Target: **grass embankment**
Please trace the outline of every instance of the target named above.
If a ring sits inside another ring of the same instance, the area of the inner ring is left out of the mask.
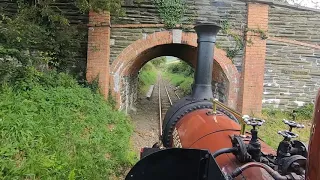
[[[180,91],[184,94],[182,95],[187,95],[191,93],[191,86],[193,82],[193,78],[191,77],[187,77],[183,75],[168,72],[164,72],[163,74],[166,79],[170,81],[171,84],[177,87],[179,86]]]
[[[289,130],[289,126],[283,123],[283,119],[286,119],[291,120],[292,118],[290,114],[290,113],[282,111],[269,109],[264,109],[262,113],[262,119],[263,117],[266,121],[266,122],[263,126],[259,128],[259,137],[261,137],[267,144],[276,149],[278,147],[279,143],[279,142],[283,140],[282,136],[278,134],[278,131],[287,130]],[[299,140],[307,144],[309,141],[311,125],[312,125],[313,106],[314,105],[311,104],[307,105],[297,109],[297,117],[296,122],[297,122],[306,126],[302,129],[298,129],[294,128],[293,132],[297,133],[300,136],[295,140]]]
[[[163,74],[166,79],[170,81],[170,83],[177,87],[179,86],[180,91],[184,94],[182,95],[187,95],[191,93],[191,86],[193,82],[193,76],[194,72],[192,68],[187,64],[186,63],[181,61],[182,62],[167,64],[165,72]]]
[[[70,75],[62,74],[52,73],[48,75],[39,74],[25,81],[19,82],[14,87],[2,86],[0,90],[0,168],[0,179],[108,179],[122,173],[123,168],[131,165],[134,161],[134,154],[130,152],[129,141],[132,131],[132,127],[130,122],[124,114],[112,108],[104,99],[100,94],[92,92],[89,88],[81,87]]]
[[[149,89],[150,85],[152,85],[156,83],[157,79],[157,71],[153,64],[150,62],[146,64],[145,64],[141,70],[141,72],[139,74],[139,92],[143,95],[145,95]]]

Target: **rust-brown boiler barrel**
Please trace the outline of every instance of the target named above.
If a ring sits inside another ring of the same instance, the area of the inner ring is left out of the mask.
[[[319,90],[315,105],[313,123],[311,129],[311,135],[310,139],[309,148],[307,168],[306,179],[309,180],[320,180],[320,92]]]
[[[229,118],[226,115],[220,114],[214,116],[207,113],[213,109],[202,109],[191,112],[185,115],[176,125],[173,132],[173,137],[171,141],[171,146],[174,147],[198,149],[208,149],[212,153],[218,150],[225,148],[231,148],[232,146],[230,136],[240,134],[240,125]],[[232,173],[236,168],[241,166],[241,165],[233,154],[223,154],[215,158],[220,167],[222,171],[228,174]],[[243,176],[247,179],[257,180],[260,179],[273,179],[263,168],[254,167],[243,172],[242,176]],[[275,151],[268,146],[263,142],[261,142],[261,149],[263,153],[270,154],[275,154]],[[242,178],[240,175],[238,178]],[[248,142],[250,139],[248,137]]]

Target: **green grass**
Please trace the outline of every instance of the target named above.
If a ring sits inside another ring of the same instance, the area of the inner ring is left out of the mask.
[[[117,176],[121,174],[124,168],[132,165],[135,161],[135,157],[134,153],[130,151],[130,137],[133,129],[131,123],[124,114],[113,109],[104,99],[100,94],[94,93],[88,88],[84,88],[78,85],[70,76],[63,74],[57,74],[46,77],[41,75],[31,82],[26,81],[19,83],[19,87],[14,88],[6,86],[1,87],[0,103],[0,179],[108,179],[112,176]]]
[[[157,72],[155,68],[151,63],[147,63],[142,69],[139,75],[139,92],[143,94],[146,94],[150,86],[151,85],[155,84],[157,80]]]
[[[259,137],[263,139],[267,144],[276,149],[278,146],[279,142],[283,140],[283,137],[278,134],[278,131],[287,130],[289,130],[289,127],[283,123],[283,119],[287,119],[290,120],[292,119],[288,113],[277,110],[268,109],[264,109],[262,113],[262,119],[263,117],[266,121],[266,122],[263,126],[259,128]],[[311,124],[312,124],[310,115],[312,114],[312,111],[308,110],[309,113],[307,113],[304,115],[298,113],[298,117],[296,121],[306,126],[305,127],[304,129],[295,129],[292,131],[296,133],[300,136],[296,139],[306,143],[308,143],[310,135]],[[308,105],[303,109],[310,109],[310,105]],[[246,129],[249,130],[249,128]]]
[[[187,95],[191,93],[191,86],[193,82],[193,77],[181,75],[182,74],[178,74],[167,72],[163,73],[164,77],[171,82],[170,83],[174,85],[175,86],[180,86],[180,90],[182,91],[183,95]]]

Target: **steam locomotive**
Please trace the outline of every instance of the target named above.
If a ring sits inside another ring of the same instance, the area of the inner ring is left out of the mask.
[[[198,37],[198,60],[195,75],[195,79],[192,90],[192,94],[182,99],[175,104],[168,110],[163,123],[163,133],[161,140],[164,147],[155,146],[150,148],[143,148],[141,152],[141,159],[130,171],[126,176],[126,180],[214,180],[245,179],[256,180],[265,179],[288,180],[320,180],[320,148],[319,144],[320,138],[320,98],[320,91],[317,99],[310,141],[309,148],[300,141],[294,140],[298,135],[291,131],[295,128],[303,128],[304,126],[288,119],[283,122],[288,125],[289,130],[279,131],[279,135],[283,136],[283,140],[280,142],[277,150],[272,149],[259,138],[257,126],[263,126],[264,120],[241,114],[227,107],[218,101],[213,100],[211,83],[212,75],[212,64],[214,45],[216,40],[216,36],[220,28],[212,24],[201,24],[194,27]],[[252,126],[250,132],[245,132],[245,125]]]

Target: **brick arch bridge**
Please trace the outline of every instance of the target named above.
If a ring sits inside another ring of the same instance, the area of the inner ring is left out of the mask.
[[[186,33],[179,30],[174,30],[170,31],[163,31],[150,34],[132,43],[120,53],[110,66],[110,89],[112,93],[116,98],[119,108],[127,110],[133,103],[135,101],[137,88],[131,83],[125,83],[126,79],[132,79],[136,80],[136,75],[142,66],[149,61],[157,57],[166,56],[173,56],[183,60],[193,67],[196,67],[197,47],[197,37],[196,33]],[[221,100],[231,107],[235,108],[237,107],[237,103],[239,84],[239,73],[230,59],[226,57],[225,51],[216,48],[215,53],[213,67],[213,81],[219,83],[223,83],[225,86],[221,93],[225,96]]]
[[[184,28],[178,26],[173,30],[167,30],[152,0],[145,0],[141,2],[133,0],[125,0],[123,6],[126,12],[124,17],[115,18],[106,13],[100,14],[89,12],[89,22],[85,22],[88,26],[88,41],[87,52],[84,56],[87,61],[87,80],[91,81],[98,76],[101,92],[107,97],[110,91],[117,97],[118,102],[122,109],[128,109],[135,97],[127,95],[136,91],[137,78],[136,73],[143,64],[154,57],[165,55],[172,55],[193,63],[195,56],[196,37],[186,19],[195,19],[192,23],[199,22],[209,22],[220,23],[220,20],[227,21],[231,28],[232,33],[240,35],[250,40],[232,61],[234,65],[225,56],[224,52],[216,49],[213,82],[219,87],[218,91],[225,95],[225,102],[245,114],[260,113],[263,106],[285,109],[291,109],[313,101],[320,86],[320,41],[319,37],[320,19],[320,10],[298,7],[266,0],[190,0],[186,1],[189,8],[182,21]],[[217,41],[221,49],[232,49],[236,43],[233,38],[220,32],[217,37]],[[262,36],[246,29],[263,31],[268,39],[261,38]],[[73,17],[75,25],[82,19]]]

